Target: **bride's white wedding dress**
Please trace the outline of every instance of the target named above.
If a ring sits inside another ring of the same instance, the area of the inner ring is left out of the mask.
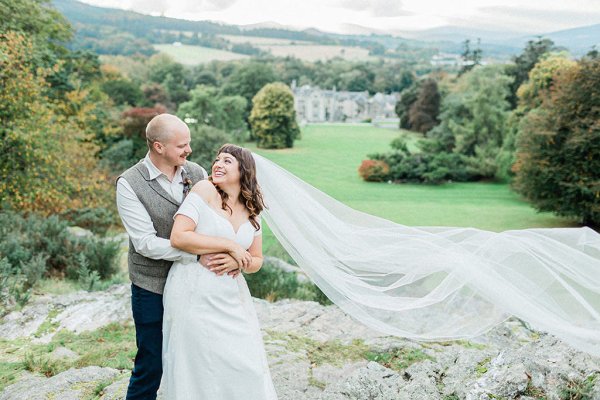
[[[277,398],[271,379],[257,318],[246,282],[241,274],[235,278],[227,275],[218,276],[197,262],[186,263],[175,262],[169,273],[164,292],[163,347],[163,382],[166,398],[170,400],[220,400],[268,400]],[[237,232],[226,218],[210,206],[198,195],[192,192],[187,196],[178,212],[196,221],[196,233],[233,239],[244,248],[248,249],[257,233],[249,221],[241,225]]]

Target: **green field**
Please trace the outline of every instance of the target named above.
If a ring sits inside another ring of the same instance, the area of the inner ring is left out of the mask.
[[[355,61],[366,61],[375,60],[378,58],[369,56],[369,50],[358,47],[330,45],[309,44],[305,45],[293,44],[295,45],[259,45],[255,46],[263,50],[269,52],[274,56],[279,57],[294,57],[305,61],[314,62],[320,60],[322,61],[338,57],[348,60]]]
[[[357,47],[309,44],[290,44],[293,42],[279,39],[282,43],[264,38],[256,38],[254,42],[250,40],[245,41],[251,43],[255,46],[278,57],[284,57],[291,56],[306,61],[326,60],[336,57],[340,57],[348,60],[361,61],[376,59],[368,55],[369,50]],[[170,56],[177,62],[186,65],[196,65],[209,62],[214,60],[221,61],[226,61],[250,58],[249,56],[228,51],[191,45],[156,44],[152,46],[158,51],[166,54]],[[256,39],[265,39],[262,43]]]
[[[186,45],[159,44],[152,46],[158,51],[166,54],[172,57],[177,62],[186,65],[195,65],[209,62],[214,60],[225,61],[235,60],[248,58],[249,56],[222,50],[198,46]]]
[[[406,225],[417,226],[449,226],[472,227],[495,231],[539,227],[556,227],[573,226],[575,222],[546,213],[539,213],[512,191],[507,183],[451,183],[440,185],[394,184],[366,182],[359,177],[357,170],[362,160],[370,153],[388,151],[390,141],[399,135],[398,131],[364,126],[340,125],[307,125],[302,132],[302,139],[296,142],[293,149],[281,150],[264,150],[249,146],[253,150],[275,162],[314,186],[353,208]],[[265,252],[269,255],[274,239],[270,231],[265,231]]]
[[[254,46],[269,45],[281,45],[304,44],[310,44],[311,42],[299,40],[284,39],[276,38],[264,37],[250,36],[228,35],[217,35],[224,38],[232,43],[249,43]]]

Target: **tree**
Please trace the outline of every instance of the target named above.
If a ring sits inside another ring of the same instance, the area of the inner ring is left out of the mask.
[[[511,79],[502,73],[501,69],[496,65],[478,67],[463,75],[458,81],[456,86],[444,100],[442,105],[441,124],[436,127],[428,133],[429,137],[440,140],[454,152],[471,157],[476,156],[489,147],[498,150],[502,144],[509,105],[507,99],[509,94],[508,89]],[[451,136],[451,140],[444,139],[449,135]]]
[[[408,88],[401,92],[400,98],[396,104],[395,109],[395,114],[399,117],[400,121],[400,129],[411,129],[410,121],[408,116],[410,108],[415,101],[417,100],[419,92],[421,81],[416,81]]]
[[[199,86],[190,92],[190,101],[181,104],[178,110],[178,114],[183,118],[191,118],[197,121],[198,124],[212,126],[228,132],[235,132],[245,129],[244,114],[247,106],[245,98],[238,96],[224,96],[220,94],[217,88],[206,86]]]
[[[242,96],[247,100],[247,104],[245,112],[244,119],[247,121],[251,111],[253,98],[266,84],[277,81],[275,72],[271,66],[262,62],[253,62],[243,64],[234,70],[227,78],[222,87],[222,94],[228,96]]]
[[[421,85],[418,96],[414,103],[409,107],[408,117],[410,128],[413,130],[423,133],[427,132],[439,123],[437,118],[439,113],[440,103],[441,98],[437,84],[434,79],[426,79]]]
[[[97,92],[91,95],[92,100],[88,102],[85,98],[91,92],[77,83],[79,89],[66,93],[64,100],[50,100],[45,93],[49,85],[45,78],[52,72],[59,69],[41,69],[36,64],[36,51],[34,42],[22,33],[8,32],[0,35],[0,205],[26,212],[36,212],[42,214],[58,213],[81,207],[107,206],[111,201],[106,178],[95,156],[99,149],[93,142],[94,137],[92,117],[96,110],[94,102]]]
[[[120,105],[124,104],[132,106],[138,105],[141,101],[142,97],[142,92],[139,86],[130,80],[119,78],[121,79],[110,79],[102,83],[102,90],[113,100],[115,104]]]
[[[522,122],[518,143],[515,188],[530,201],[539,211],[550,211],[559,215],[579,218],[583,224],[596,227],[600,225],[600,125],[600,97],[597,92],[600,85],[600,59],[588,60],[584,59],[578,65],[568,66],[554,74],[553,83],[541,105],[530,112]]]
[[[462,60],[463,64],[458,74],[460,76],[476,67],[476,66],[481,65],[482,51],[480,47],[480,39],[477,39],[477,47],[473,51],[470,47],[470,40],[466,39],[463,43],[463,47]]]
[[[522,53],[514,58],[514,64],[508,65],[506,71],[507,75],[513,77],[513,81],[510,86],[511,95],[509,99],[512,108],[516,107],[518,102],[517,91],[522,84],[528,79],[529,72],[538,62],[543,55],[552,51],[559,50],[554,44],[552,40],[546,38],[538,37],[538,40],[529,40],[525,48]]]
[[[160,54],[151,57],[148,62],[149,68],[149,79],[153,82],[160,84],[165,90],[168,96],[168,104],[173,103],[174,109],[181,103],[189,100],[189,87],[186,78],[188,75],[183,65],[175,62],[170,57]]]
[[[217,128],[211,126],[196,124],[190,124],[191,141],[190,145],[193,151],[190,157],[191,161],[195,162],[209,170],[214,160],[218,150],[223,144],[231,142],[232,137],[225,132]]]
[[[517,108],[512,111],[508,119],[506,134],[502,146],[496,158],[498,169],[498,176],[504,179],[510,178],[514,176],[513,167],[516,161],[516,153],[517,139],[522,128],[521,125],[527,118],[528,113],[542,105],[542,102],[549,98],[551,89],[554,83],[556,76],[567,70],[575,65],[575,61],[569,60],[567,53],[546,53],[537,64],[533,67],[529,73],[528,79],[520,87],[517,93],[519,100]]]
[[[62,53],[66,50],[62,46],[70,39],[72,34],[70,26],[64,16],[52,7],[49,0],[3,0],[0,4],[0,32],[8,32],[10,31],[21,32],[25,34],[34,41],[34,45],[31,50],[37,51],[48,47],[52,52],[44,54],[47,57],[58,51]]]
[[[252,128],[253,134],[257,139],[258,147],[265,148],[286,148],[293,147],[294,140],[299,137],[300,131],[296,121],[296,117],[293,94],[288,86],[282,83],[276,82],[264,86],[256,95],[253,99],[253,106],[249,120]]]

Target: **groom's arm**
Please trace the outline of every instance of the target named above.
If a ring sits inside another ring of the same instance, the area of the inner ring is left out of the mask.
[[[147,258],[174,261],[183,259],[196,260],[196,256],[194,255],[172,247],[168,239],[158,237],[150,216],[127,181],[121,178],[117,181],[116,200],[118,211],[124,226],[131,240],[136,251]]]

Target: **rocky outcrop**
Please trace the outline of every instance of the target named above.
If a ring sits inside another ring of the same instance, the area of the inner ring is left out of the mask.
[[[260,320],[272,375],[280,399],[300,400],[385,399],[480,400],[493,398],[510,399],[561,399],[567,390],[578,391],[593,399],[600,399],[600,360],[572,348],[551,336],[530,330],[518,320],[510,319],[500,326],[475,340],[438,343],[420,343],[375,332],[350,318],[335,306],[323,306],[316,303],[287,300],[271,303],[255,298],[255,306]],[[0,323],[0,338],[16,347],[26,343],[51,343],[58,331],[65,330],[75,333],[89,332],[112,323],[128,325],[131,321],[129,285],[120,285],[103,292],[82,292],[61,296],[38,296],[27,306],[4,317]],[[51,398],[69,399],[100,398],[105,400],[124,398],[130,371],[90,366],[83,368],[72,368],[49,377],[38,374],[24,373],[0,393],[0,400]],[[73,363],[86,355],[58,345],[48,356],[51,360]]]

